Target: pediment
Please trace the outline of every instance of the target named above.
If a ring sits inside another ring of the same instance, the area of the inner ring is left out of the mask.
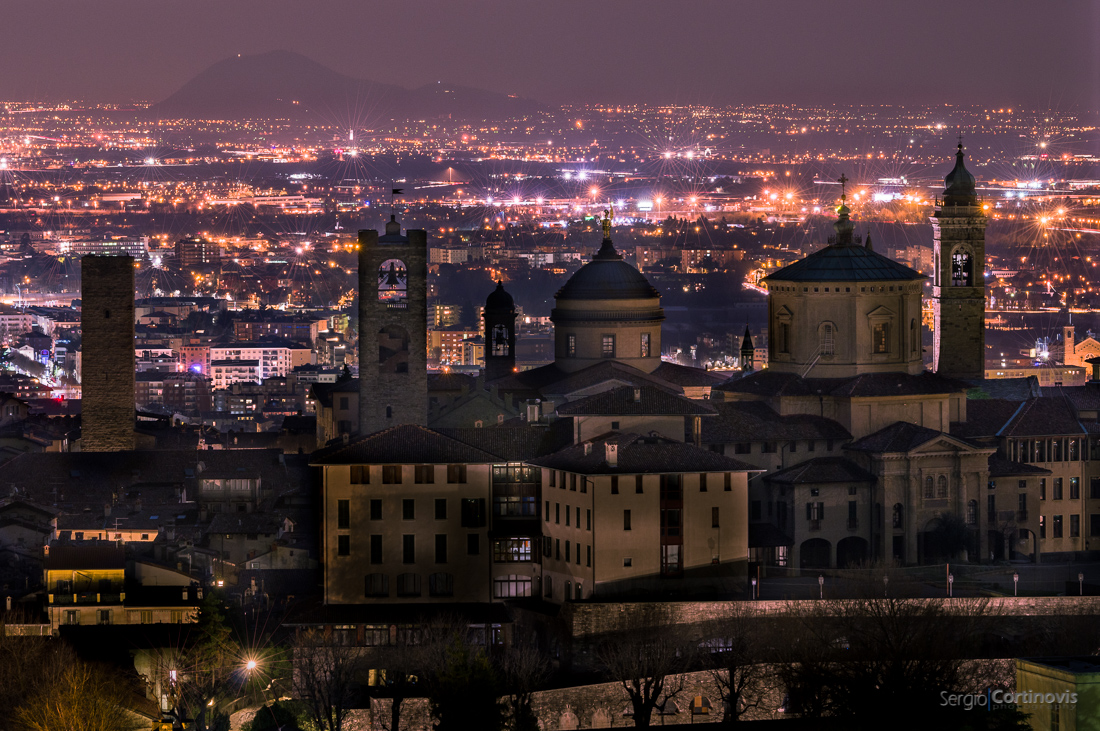
[[[885,306],[880,305],[866,315],[869,318],[892,318],[896,316],[896,313],[892,310]]]
[[[947,435],[942,435],[931,439],[927,442],[916,447],[909,452],[909,455],[955,453],[970,453],[979,451],[978,449],[968,444],[959,441]]]

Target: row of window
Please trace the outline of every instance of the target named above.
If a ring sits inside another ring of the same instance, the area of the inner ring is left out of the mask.
[[[1055,539],[1063,538],[1063,515],[1051,515],[1051,537]],[[1080,515],[1073,514],[1069,516],[1069,538],[1080,538]],[[1046,516],[1039,515],[1039,536],[1041,540],[1047,538],[1047,529]],[[1097,529],[1100,528],[1100,515],[1090,515],[1092,524],[1090,527],[1094,531],[1093,535],[1097,535]]]
[[[1009,440],[1009,459],[1023,463],[1039,463],[1073,461],[1077,461],[1088,458],[1087,450],[1082,450],[1082,438],[1063,437],[1063,438]]]
[[[734,443],[734,453],[738,455],[747,455],[752,453],[752,441]],[[781,447],[777,441],[765,441],[761,443],[760,452],[764,454],[777,453]],[[798,441],[792,440],[783,444],[783,449],[789,453],[798,453]],[[816,451],[816,442],[809,439],[806,443],[806,452],[812,452]],[[826,451],[833,452],[835,444],[834,440],[826,440],[825,445]],[[723,444],[712,445],[712,451],[722,453]]]
[[[543,537],[543,555],[547,558],[551,558],[568,563],[575,560],[576,565],[580,566],[582,559],[582,546],[580,542],[572,543],[568,540],[555,539],[550,537]],[[591,568],[592,564],[592,546],[584,544],[585,566]]]
[[[572,527],[581,528],[581,507],[575,507],[575,511],[570,509],[570,505],[565,505],[564,513],[565,517],[565,526]],[[554,503],[554,524],[561,524],[562,510],[562,505],[559,503]],[[585,509],[585,530],[592,531],[592,514],[591,509]],[[551,519],[550,501],[544,501],[545,517],[545,522],[549,523]],[[575,514],[575,522],[570,518]]]
[[[616,358],[616,336],[613,334],[603,334],[601,337],[601,357],[606,358]],[[641,333],[639,354],[641,358],[650,357],[651,353],[651,333]],[[569,357],[575,357],[577,354],[576,334],[568,334],[566,338],[566,352],[563,354]]]
[[[506,575],[493,578],[493,597],[500,599],[532,596],[532,580],[531,576],[515,575]],[[395,583],[396,597],[419,597],[423,595],[422,575],[416,573],[397,574]],[[428,595],[432,597],[450,597],[454,595],[454,575],[446,572],[436,572],[428,575]],[[390,596],[390,576],[382,573],[365,574],[364,585],[364,596],[368,598],[381,598]],[[382,627],[368,630],[365,640],[367,646],[390,644],[389,630]]]
[[[506,538],[493,540],[493,560],[500,563],[523,562],[530,562],[532,558],[531,538]],[[369,552],[369,563],[374,564],[384,564],[383,539],[382,534],[370,534],[368,538]],[[413,565],[416,561],[416,534],[402,534],[401,549],[402,563]],[[445,564],[448,560],[448,534],[434,534],[434,563]],[[346,534],[337,535],[337,555],[343,557],[351,556],[351,536]],[[466,554],[470,556],[480,555],[480,535],[475,533],[467,534]]]
[[[126,610],[127,624],[153,624],[154,612],[150,610]],[[69,625],[81,625],[81,609],[76,609],[64,610],[62,617],[62,624]],[[114,623],[114,609],[96,609],[96,625],[109,625]],[[185,619],[185,612],[181,610],[172,610],[169,615],[171,624],[182,624]]]
[[[381,472],[382,484],[401,484],[403,480],[403,465],[381,465]],[[446,466],[446,480],[448,484],[465,484],[467,480],[467,464],[451,464]],[[414,465],[414,483],[419,484],[434,484],[436,465]],[[357,485],[370,484],[370,465],[351,465],[350,470],[350,484]]]
[[[460,527],[478,528],[486,526],[485,498],[461,498],[460,503]],[[340,498],[337,502],[337,528],[341,530],[351,529],[351,500]],[[401,503],[402,520],[415,521],[417,498],[402,498]],[[383,521],[383,499],[375,498],[368,501],[369,521]],[[448,520],[448,498],[434,498],[434,520]],[[532,497],[530,512],[534,513]]]

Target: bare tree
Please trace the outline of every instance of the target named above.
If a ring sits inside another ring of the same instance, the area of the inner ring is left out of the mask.
[[[770,658],[770,620],[759,617],[748,603],[739,602],[731,604],[728,616],[711,624],[708,629],[710,655],[706,663],[725,708],[723,722],[728,725],[737,722],[749,711],[761,707],[774,685],[773,671],[764,662]]]
[[[508,714],[507,723],[511,731],[539,731],[538,719],[532,708],[532,697],[534,692],[544,686],[551,676],[551,670],[548,659],[533,642],[517,642],[502,652],[497,661],[505,693]]]
[[[54,673],[41,684],[41,690],[16,710],[15,717],[18,724],[29,731],[54,731],[58,729],[75,729],[81,731],[137,731],[142,725],[137,715],[126,709],[126,704],[133,691],[113,670],[76,661],[54,669]]]
[[[354,701],[358,686],[357,677],[361,669],[362,648],[340,642],[340,636],[314,629],[300,632],[295,641],[294,663],[292,686],[295,696],[305,704],[311,722],[322,731],[341,731]]]
[[[406,628],[398,631],[396,638],[389,644],[374,648],[370,652],[371,664],[383,670],[381,677],[382,682],[377,693],[391,699],[389,731],[397,731],[400,727],[401,714],[403,702],[424,692],[419,677],[424,670],[431,654],[425,646],[426,635],[418,628]]]
[[[690,669],[697,652],[697,646],[672,624],[660,625],[645,624],[647,626],[621,632],[607,639],[597,650],[597,658],[607,675],[620,683],[631,703],[635,728],[650,728],[652,712],[656,709],[662,709],[684,691],[685,684],[684,673]]]

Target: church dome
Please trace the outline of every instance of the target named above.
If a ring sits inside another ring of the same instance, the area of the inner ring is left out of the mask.
[[[639,299],[657,298],[661,295],[638,270],[623,260],[609,239],[605,239],[600,249],[591,261],[579,269],[555,295],[558,302],[573,300]]]
[[[514,310],[514,298],[504,289],[502,281],[498,281],[496,289],[488,295],[485,304],[485,310],[490,311],[509,311]]]
[[[976,178],[965,168],[963,148],[961,142],[958,147],[955,167],[945,176],[944,204],[949,205],[976,205],[977,201],[976,188]]]

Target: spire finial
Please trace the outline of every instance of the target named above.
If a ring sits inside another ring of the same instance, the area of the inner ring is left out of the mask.
[[[609,204],[609,208],[604,211],[605,216],[602,221],[603,234],[604,240],[609,240],[611,237],[611,229],[613,213],[613,208]]]
[[[842,173],[842,174],[838,180],[842,187],[842,193],[841,197],[842,205],[846,200],[846,184],[849,180],[846,175]]]

